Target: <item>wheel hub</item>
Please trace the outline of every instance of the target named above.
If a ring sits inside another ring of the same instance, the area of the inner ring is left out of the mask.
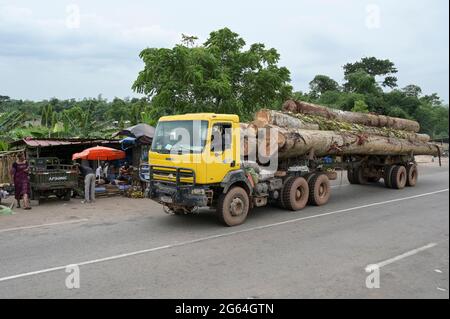
[[[322,184],[320,184],[319,189],[319,196],[323,197],[322,196],[324,195],[325,191],[325,186]]]
[[[233,216],[239,216],[243,214],[244,210],[244,202],[239,198],[234,198],[231,203],[230,206],[230,211]]]
[[[303,192],[302,188],[298,188],[296,191],[295,198],[296,196],[296,201],[297,201],[301,200],[303,193]]]

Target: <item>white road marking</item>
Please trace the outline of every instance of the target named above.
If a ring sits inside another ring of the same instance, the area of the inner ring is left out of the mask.
[[[407,200],[428,196],[440,193],[447,192],[449,188],[432,192],[385,201],[381,202],[377,202],[365,205],[344,209],[326,213],[303,217],[275,223],[259,226],[244,229],[200,238],[192,240],[146,249],[117,255],[103,258],[86,261],[75,264],[79,266],[92,264],[119,259],[166,249],[188,245],[201,242],[248,232],[297,222],[336,214],[349,212],[365,208],[376,206]],[[59,266],[10,276],[0,278],[0,282],[46,273],[65,269],[67,265],[63,266]]]
[[[405,258],[416,254],[422,251],[435,247],[438,243],[431,243],[426,245],[409,251],[386,260],[379,262],[374,265],[377,265],[379,269],[380,268]]]
[[[3,229],[0,229],[0,233],[15,231],[29,229],[44,227],[62,225],[67,224],[78,223],[86,221],[88,221],[88,219],[77,219],[75,220],[68,221],[43,224],[35,225],[19,227]]]

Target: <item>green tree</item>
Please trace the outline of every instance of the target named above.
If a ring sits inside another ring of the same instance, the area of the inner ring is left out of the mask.
[[[397,86],[397,78],[393,75],[398,72],[398,71],[393,62],[387,59],[384,60],[373,57],[365,57],[360,60],[354,63],[349,63],[343,66],[345,76],[355,73],[359,71],[363,71],[373,77],[383,77],[381,84],[384,87],[388,87],[393,88]]]
[[[58,120],[58,116],[56,112],[53,111],[53,105],[55,105],[50,103],[42,107],[41,116],[41,125],[48,128],[51,128],[55,126]]]
[[[411,84],[412,85],[408,85],[402,89],[402,92],[405,93],[406,96],[411,97],[419,98],[420,97],[422,93],[422,89],[419,86]]]
[[[292,88],[289,83],[290,79],[290,74],[287,68],[278,66],[280,57],[275,49],[266,49],[264,45],[259,43],[250,45],[248,50],[244,50],[245,42],[238,34],[233,32],[228,27],[211,33],[204,45],[193,47],[189,47],[185,45],[176,45],[173,49],[157,48],[148,48],[143,50],[140,55],[145,64],[144,70],[140,72],[132,87],[136,92],[145,94],[151,99],[152,107],[150,111],[155,118],[162,115],[201,111],[223,113],[236,113],[248,119],[254,111],[262,107],[272,107],[281,105],[292,93]]]
[[[376,81],[374,76],[370,74],[363,70],[360,69],[354,72],[346,74],[345,77],[346,82],[344,85],[345,91],[353,93],[368,94],[380,93],[381,91]]]
[[[124,100],[117,97],[115,97],[111,103],[111,104],[106,113],[108,119],[119,121],[122,117],[124,119],[128,119],[130,109],[128,103]]]
[[[336,81],[329,77],[325,75],[316,75],[313,80],[309,83],[310,90],[310,94],[315,98],[319,97],[320,96],[324,93],[328,91],[339,91],[339,85]]]

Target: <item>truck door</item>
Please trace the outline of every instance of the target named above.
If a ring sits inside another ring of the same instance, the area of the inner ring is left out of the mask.
[[[208,183],[220,183],[228,172],[235,169],[236,165],[236,160],[233,153],[232,122],[213,122],[211,130],[210,155],[209,162],[207,166]]]

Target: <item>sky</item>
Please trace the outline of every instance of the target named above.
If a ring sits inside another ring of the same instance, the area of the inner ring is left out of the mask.
[[[72,98],[97,97],[100,93],[105,98],[141,96],[132,91],[131,87],[143,65],[138,52],[147,47],[171,47],[180,42],[182,33],[199,37],[199,44],[207,38],[210,32],[226,26],[244,38],[247,44],[259,42],[277,49],[281,56],[280,65],[289,67],[294,90],[307,91],[309,82],[318,74],[325,74],[342,83],[343,79],[342,65],[368,56],[392,60],[399,70],[398,75],[400,88],[410,84],[419,85],[425,94],[437,93],[448,104],[449,96],[449,1],[445,0],[320,0],[298,1],[234,0],[220,1],[194,0],[188,1],[100,0],[18,1],[0,0],[0,95],[6,95],[16,99],[40,100],[55,97],[63,99]]]

